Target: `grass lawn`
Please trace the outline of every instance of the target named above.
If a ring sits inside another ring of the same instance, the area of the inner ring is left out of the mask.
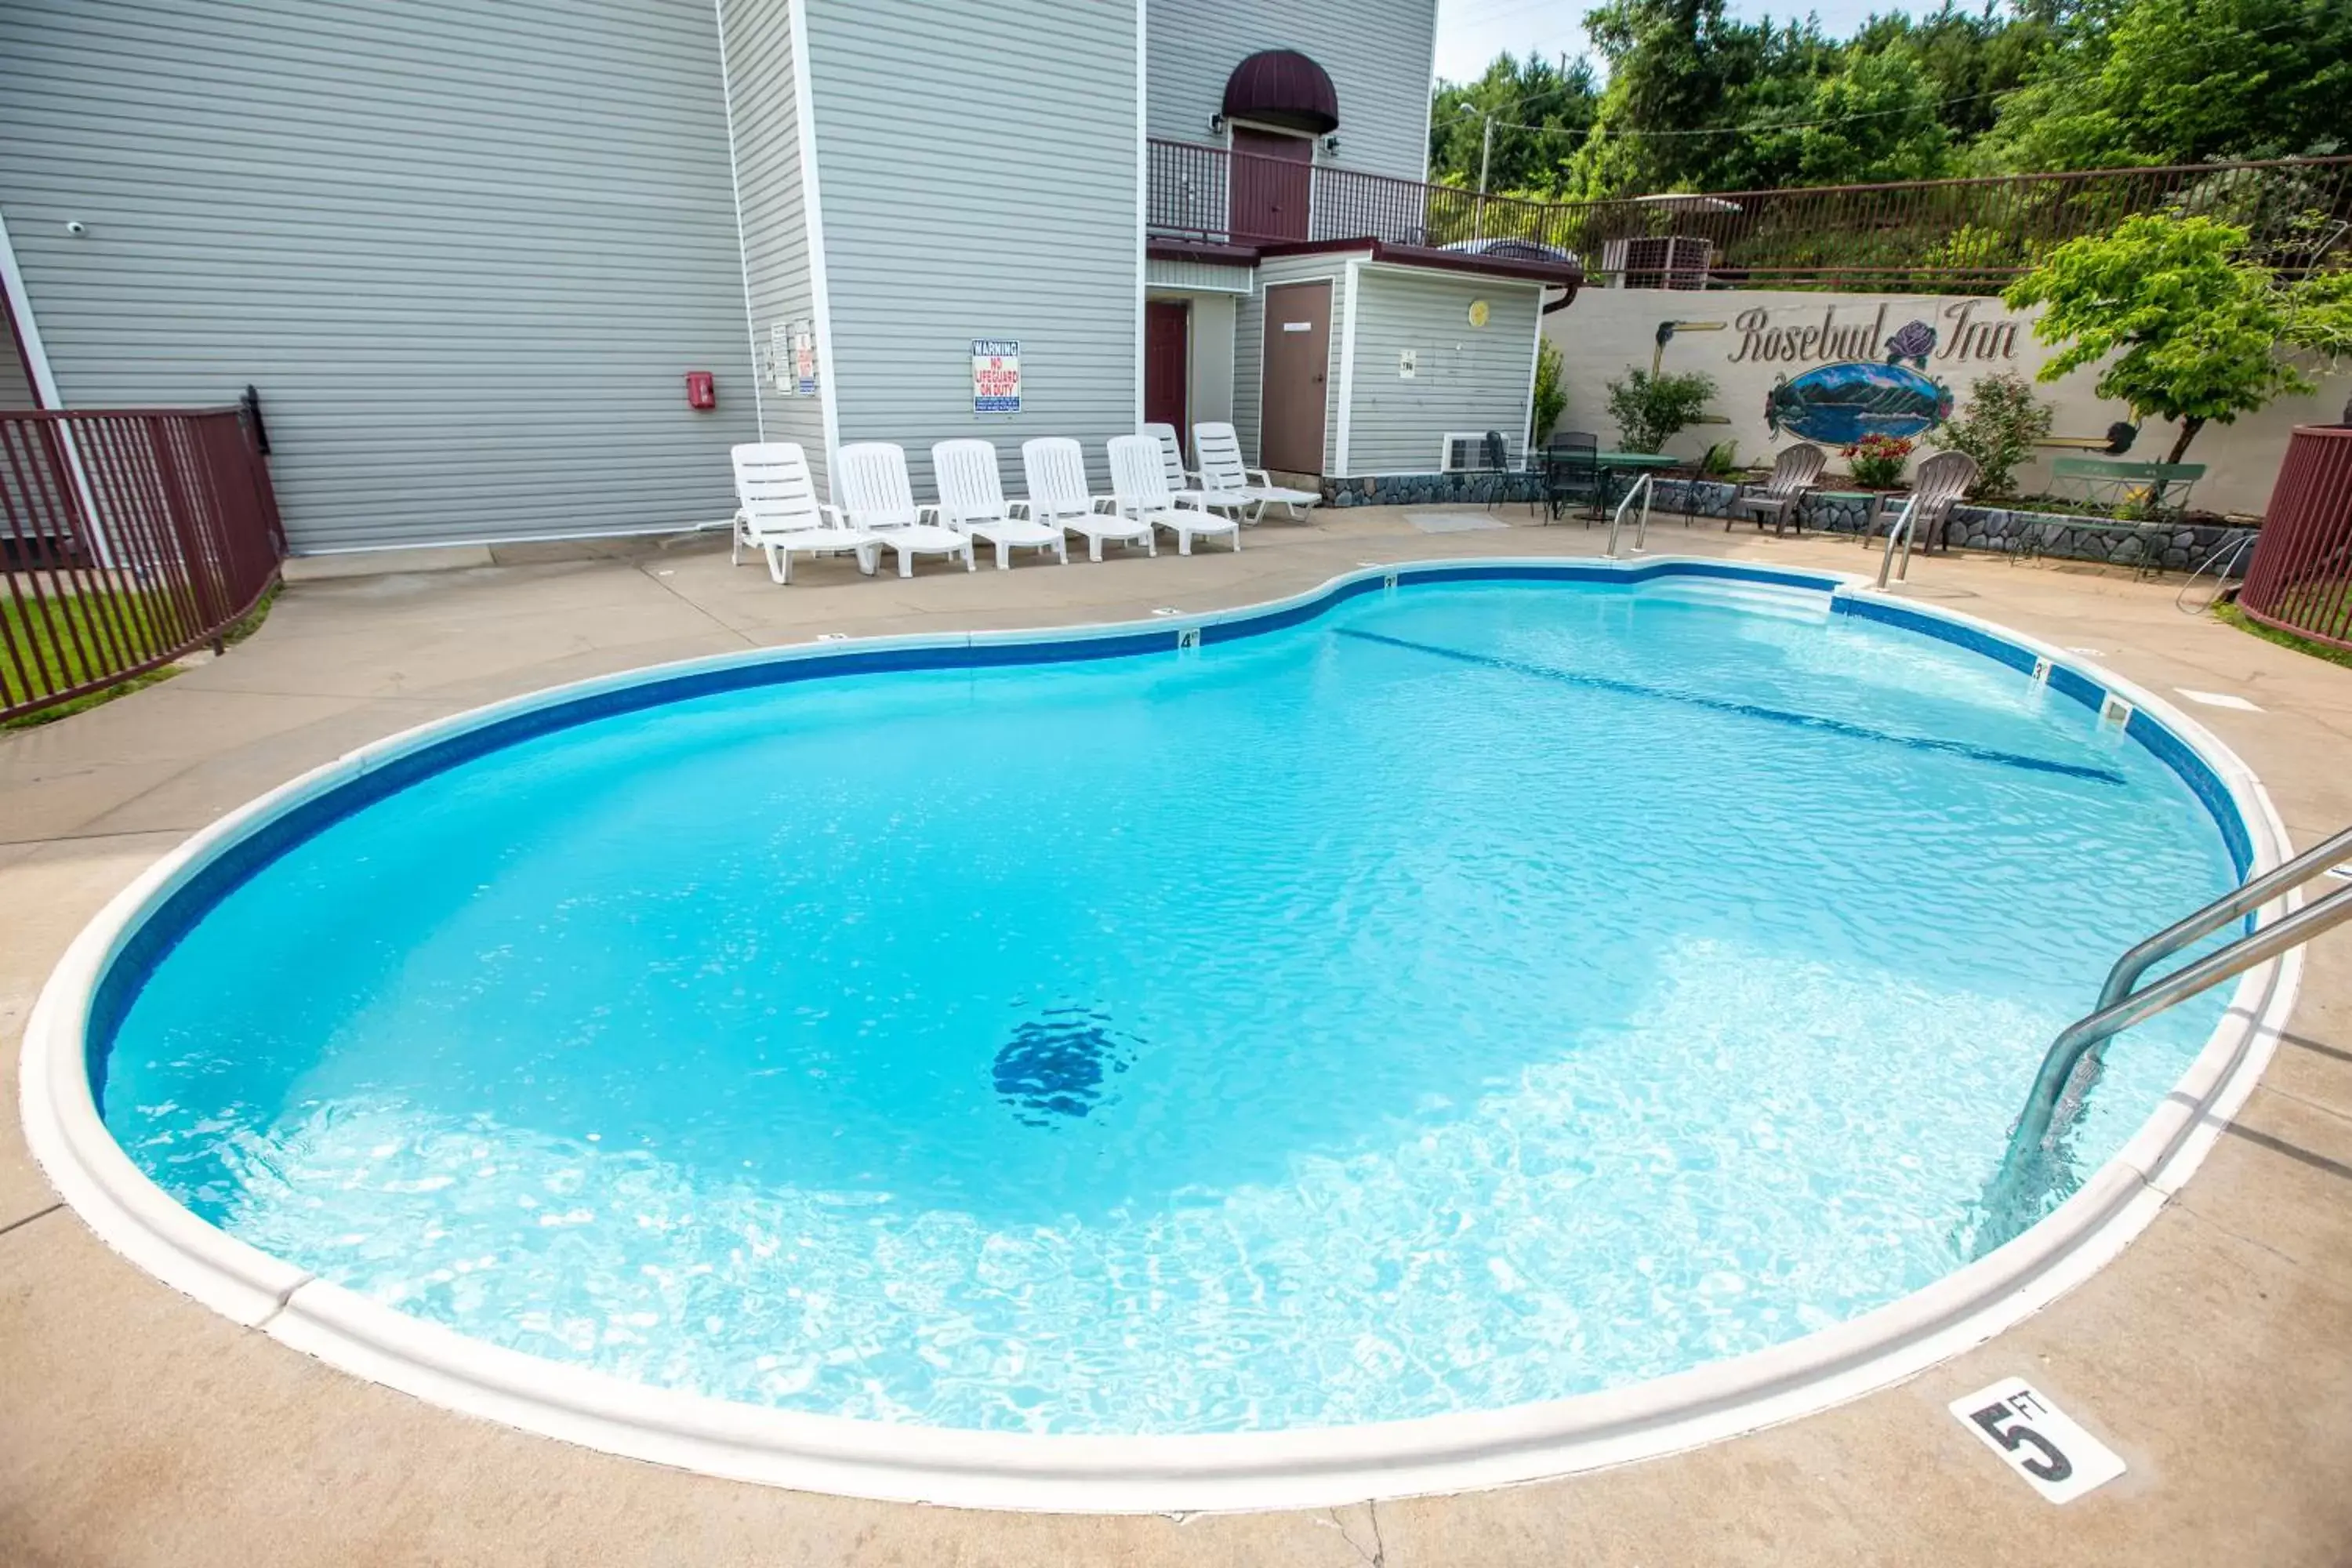
[[[2215,605],[2211,613],[2219,619],[2259,637],[2337,665],[2352,668],[2352,651],[2272,627],[2251,617],[2231,602]]]
[[[107,590],[59,599],[26,597],[21,605],[14,595],[0,589],[0,707],[11,706],[37,690],[53,688],[60,672],[68,686],[104,670],[107,662],[101,650],[110,645],[100,626],[126,625],[134,647],[152,646],[141,628],[164,625],[155,602],[161,596],[151,590]],[[0,722],[0,729],[22,728],[52,721],[169,678],[175,670],[168,664],[103,689]],[[266,616],[274,588],[255,609],[226,630],[225,641],[232,644],[251,634]],[[18,660],[47,671],[50,679],[29,684],[20,679]]]

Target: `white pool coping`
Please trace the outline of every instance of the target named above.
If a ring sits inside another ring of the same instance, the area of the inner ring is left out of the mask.
[[[163,857],[111,900],[75,939],[45,985],[26,1028],[20,1098],[28,1146],[65,1200],[107,1244],[149,1273],[225,1315],[342,1370],[452,1410],[608,1452],[730,1479],[888,1500],[1063,1512],[1179,1512],[1297,1508],[1522,1483],[1672,1453],[1821,1411],[1912,1376],[2003,1331],[2079,1284],[2122,1250],[2191,1174],[2257,1082],[2290,1012],[2301,965],[2295,952],[2242,975],[2221,1025],[2147,1122],[2060,1208],[2014,1241],[1896,1302],[1791,1342],[1621,1389],[1495,1410],[1343,1427],[1173,1436],[1041,1436],[943,1429],[803,1414],[652,1387],[489,1344],[381,1305],[243,1243],[182,1207],[136,1167],[101,1122],[86,1065],[85,1031],[100,979],[143,921],[213,858],[287,811],[428,743],[559,702],[705,670],[886,649],[1038,644],[1218,626],[1306,605],[1345,584],[1465,569],[1527,568],[1544,573],[1693,566],[1721,581],[1725,562],[1661,555],[1627,563],[1546,556],[1406,562],[1348,572],[1300,595],[1238,609],[1076,627],[858,639],[691,659],[551,689],[417,727],[347,753],[224,816]],[[2213,769],[2243,822],[2258,874],[2292,855],[2284,826],[2253,773],[2215,737],[2159,696],[2058,647],[1988,621],[1877,591],[1847,574],[1738,566],[1770,578],[1838,582],[1835,593],[1899,602],[1906,611],[1972,627],[2078,673],[2161,722]],[[2263,910],[2266,921],[2300,903],[2293,895]]]

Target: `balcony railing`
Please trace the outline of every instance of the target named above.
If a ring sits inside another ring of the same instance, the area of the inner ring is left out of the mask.
[[[1913,287],[1940,291],[1995,289],[2066,239],[2105,231],[2134,213],[2168,211],[2210,216],[2249,229],[2258,258],[2291,275],[2352,260],[2352,156],[1779,190],[1672,195],[1588,203],[1542,203],[1175,142],[1153,141],[1150,145],[1150,232],[1163,237],[1255,247],[1286,241],[1377,238],[1391,244],[1440,247],[1479,238],[1524,238],[1577,255],[1591,278],[1654,287]]]
[[[1256,247],[1287,242],[1370,238],[1402,246],[1440,246],[1471,238],[1505,236],[1543,241],[1559,209],[1549,204],[1481,195],[1453,186],[1418,183],[1326,164],[1311,164],[1186,142],[1154,140],[1149,144],[1150,234],[1206,243]]]

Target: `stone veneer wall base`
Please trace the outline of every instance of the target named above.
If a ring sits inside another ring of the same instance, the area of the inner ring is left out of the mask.
[[[2255,531],[2249,526],[2228,524],[2151,523],[2129,534],[2074,526],[2107,521],[2009,508],[1959,506],[1947,519],[1940,545],[1996,553],[2017,554],[2029,531],[2036,535],[2035,552],[2048,557],[2181,571],[2200,567],[2223,549]],[[1334,507],[1540,503],[1543,489],[1541,475],[1517,472],[1468,471],[1324,479],[1320,484],[1323,504]],[[1653,522],[1664,517],[1724,518],[1738,487],[1725,481],[1662,479],[1656,482]],[[1803,526],[1818,531],[1855,536],[1864,531],[1868,509],[1860,503],[1812,496],[1797,509]],[[2242,578],[2252,552],[2247,550],[2230,566],[2229,577]]]

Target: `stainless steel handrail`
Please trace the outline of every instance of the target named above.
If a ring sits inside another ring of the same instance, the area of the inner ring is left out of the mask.
[[[1895,574],[1898,580],[1906,580],[1911,546],[1911,536],[1919,499],[1916,491],[1907,497],[1895,522],[1890,529],[1876,581],[1878,589],[1887,588],[1898,538],[1902,544],[1901,571]]]
[[[1633,548],[1635,553],[1644,552],[1646,530],[1650,513],[1653,475],[1643,471],[1621,500],[1612,515],[1606,553],[1609,558],[1617,558],[1619,536],[1626,510],[1637,495],[1643,500]]]
[[[2052,1137],[2058,1109],[2078,1066],[2116,1034],[2352,919],[2352,887],[2339,889],[2139,989],[2138,981],[2153,964],[2243,917],[2279,896],[2352,860],[2352,829],[2347,829],[2129,949],[2112,967],[2095,1010],[2062,1031],[2046,1052],[1985,1201],[1986,1226],[1980,1251],[2009,1239],[2032,1221],[2039,1183],[2057,1163]]]
[[[2235,568],[2238,560],[2256,541],[2254,531],[2245,530],[2235,540],[2220,545],[2192,571],[2176,595],[2176,608],[2188,615],[2203,615],[2230,588],[2230,573]],[[2189,599],[2198,581],[2209,570],[2214,571],[2214,583],[2210,593],[2192,607]]]

